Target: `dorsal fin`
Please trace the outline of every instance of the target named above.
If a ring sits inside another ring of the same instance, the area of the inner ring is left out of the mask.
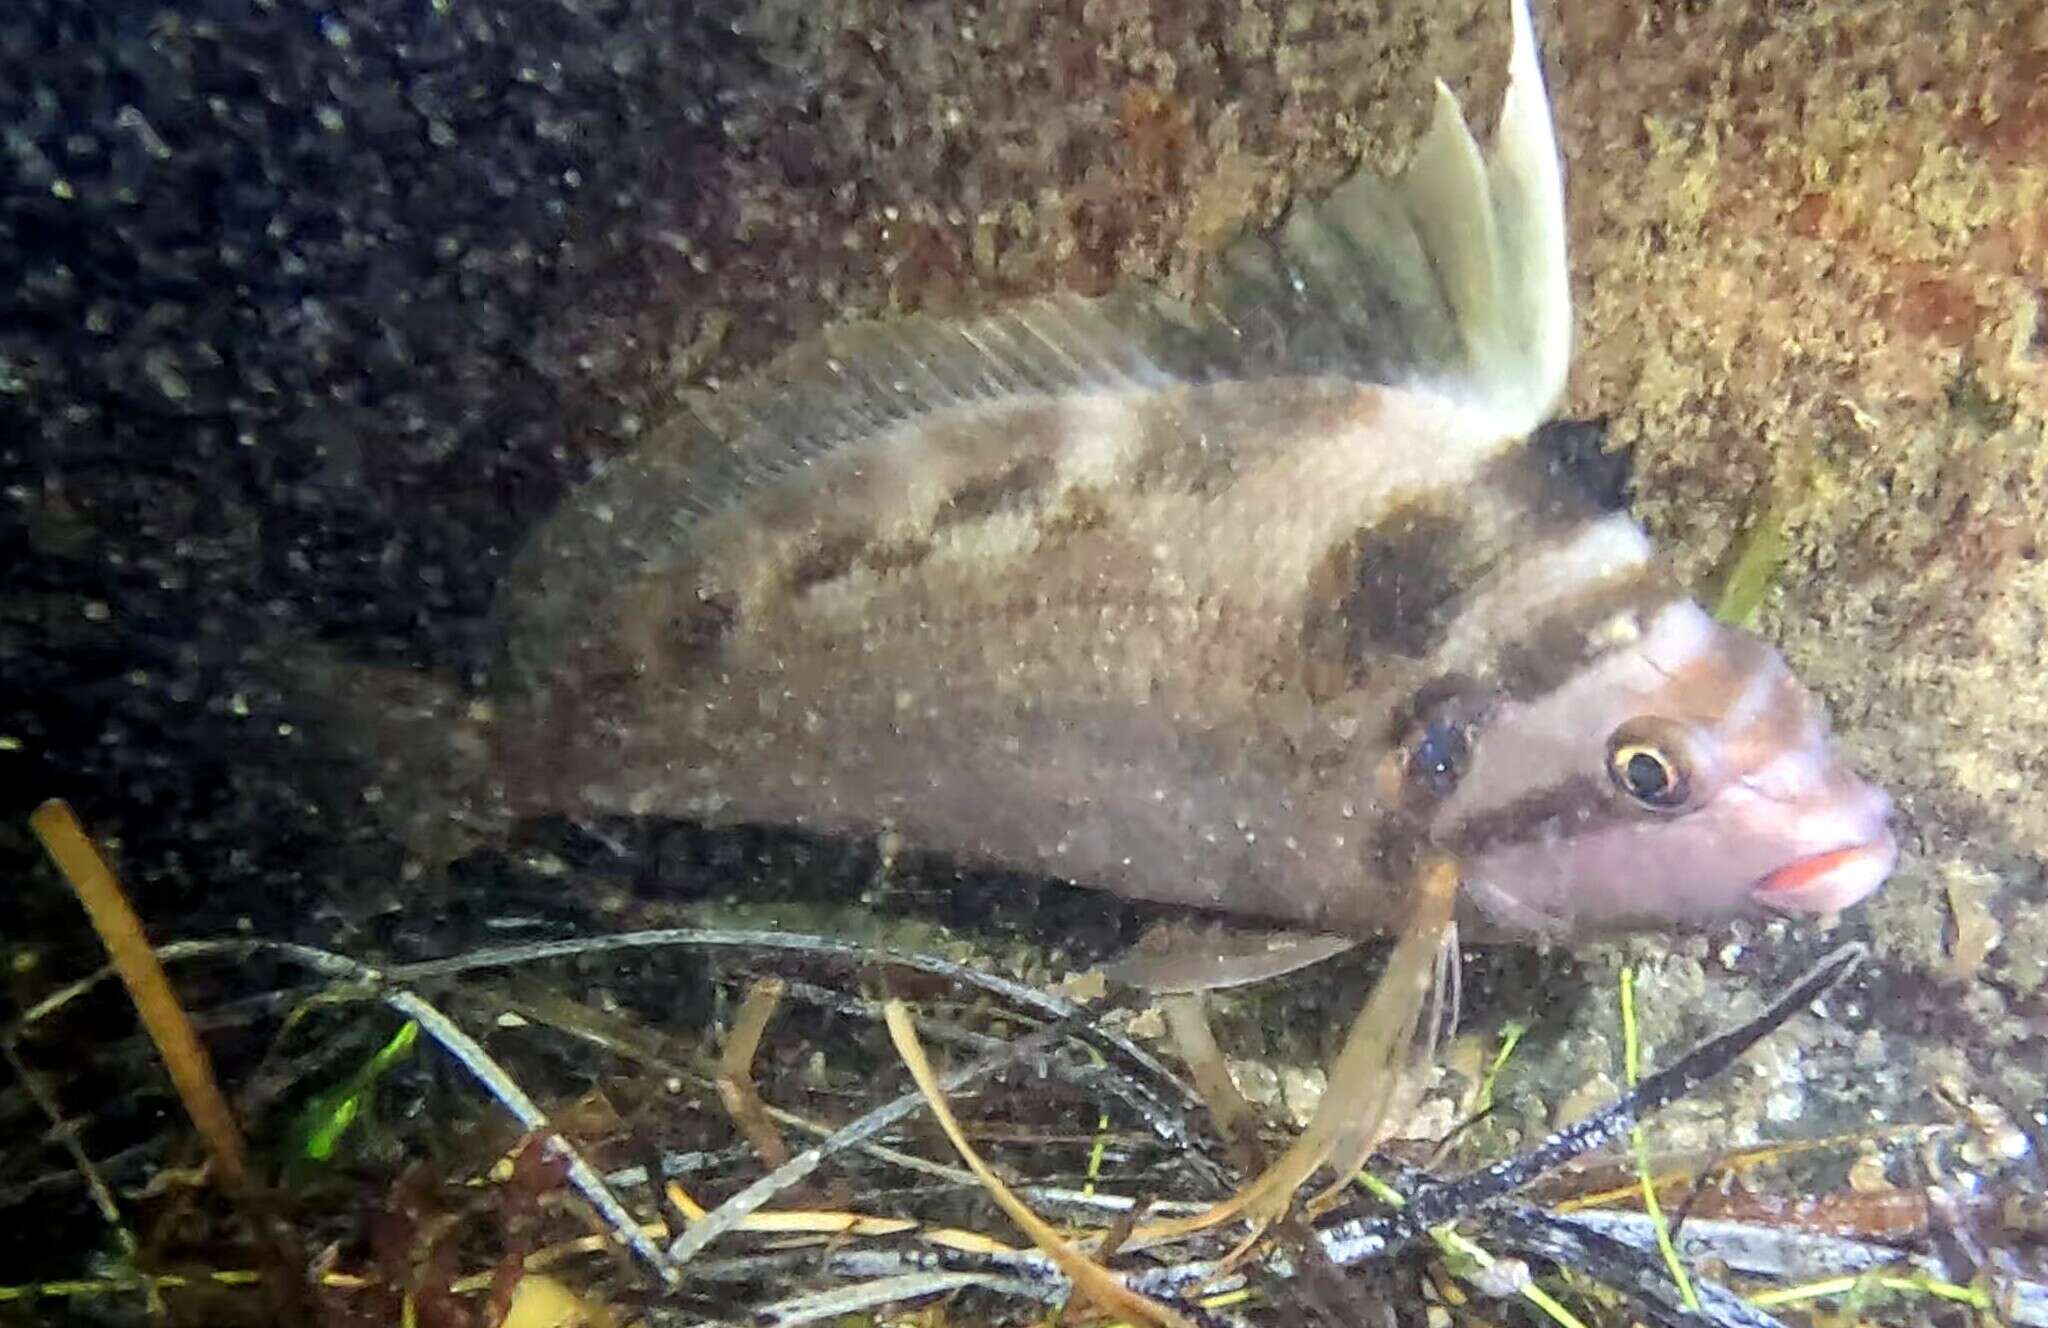
[[[1510,77],[1491,155],[1483,157],[1450,90],[1439,80],[1434,118],[1403,173],[1390,182],[1362,169],[1327,197],[1291,213],[1273,234],[1241,240],[1223,256],[1224,282],[1204,313],[1239,336],[1238,372],[1328,373],[1394,385],[1428,387],[1497,414],[1503,438],[1527,433],[1547,418],[1563,391],[1570,353],[1571,317],[1560,167],[1551,114],[1525,0],[1513,0]]]
[[[1513,38],[1509,84],[1491,157],[1482,157],[1454,96],[1439,82],[1436,116],[1404,173],[1389,182],[1363,169],[1324,200],[1296,208],[1274,233],[1239,240],[1222,254],[1214,291],[1192,309],[1145,285],[1129,285],[1097,301],[1060,295],[961,322],[921,316],[837,328],[781,357],[745,383],[710,395],[593,478],[546,523],[514,566],[503,599],[510,633],[571,629],[600,589],[687,558],[688,533],[701,516],[734,506],[758,486],[899,425],[970,403],[1047,394],[1282,376],[1331,376],[1439,392],[1492,417],[1502,440],[1525,434],[1544,420],[1561,393],[1568,356],[1570,317],[1558,156],[1525,0],[1512,0]]]

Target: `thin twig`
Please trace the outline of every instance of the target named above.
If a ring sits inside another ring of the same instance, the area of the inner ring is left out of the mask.
[[[658,1246],[640,1231],[639,1225],[606,1185],[601,1175],[562,1138],[548,1127],[544,1113],[474,1039],[423,998],[410,991],[386,989],[388,975],[374,967],[337,953],[295,943],[257,940],[179,942],[155,951],[157,960],[271,953],[303,963],[324,977],[351,984],[353,990],[331,990],[323,995],[334,1000],[377,1000],[415,1019],[529,1129],[549,1131],[549,1150],[567,1162],[569,1179],[613,1226],[614,1234],[654,1267],[664,1280],[673,1283],[676,1275]],[[79,997],[116,972],[111,966],[55,992],[25,1013],[6,1036],[11,1040],[23,1029]]]
[[[1022,984],[936,958],[892,950],[875,950],[822,938],[781,933],[692,929],[662,929],[479,950],[444,959],[385,970],[347,956],[294,942],[245,938],[190,940],[166,943],[155,952],[163,962],[208,958],[242,960],[265,954],[300,964],[325,979],[358,983],[369,989],[385,981],[413,982],[456,976],[481,968],[507,967],[618,950],[678,946],[768,949],[888,963],[958,980],[1005,997],[1052,1020],[1072,1020],[1085,1013],[1068,1001]],[[1075,1035],[1096,1038],[1172,1093],[1180,1105],[1170,1105],[1155,1091],[1128,1074],[1098,1071],[1093,1065],[1072,1067],[1066,1076],[1095,1084],[1127,1102],[1164,1142],[1183,1150],[1198,1150],[1184,1113],[1200,1104],[1169,1070],[1125,1035],[1087,1023]],[[110,965],[58,989],[27,1009],[0,1036],[14,1037],[82,997],[116,974]],[[1201,1160],[1199,1151],[1187,1151],[1185,1157]],[[779,1124],[794,1123],[776,1115]]]
[[[701,1221],[691,1224],[669,1247],[668,1256],[680,1267],[779,1193],[803,1180],[830,1156],[861,1143],[925,1107],[924,1094],[914,1090],[872,1110],[727,1199]],[[954,1093],[1018,1060],[1039,1054],[1074,1031],[1064,1022],[1050,1026],[947,1075],[942,1084],[947,1093]]]
[[[1115,1062],[1103,1056],[1099,1048],[1089,1047],[1090,1054],[1087,1058],[1049,1059],[1045,1064],[1046,1073],[1085,1092],[1106,1093],[1132,1106],[1139,1116],[1151,1123],[1157,1136],[1170,1142],[1174,1131],[1184,1127],[1177,1121],[1165,1122],[1165,1129],[1148,1114],[1157,1100]],[[785,980],[785,995],[828,1010],[881,1022],[883,1002],[793,978]],[[1006,1040],[927,1015],[921,1017],[921,1031],[929,1040],[983,1054],[1005,1044]]]
[[[624,1036],[623,1021],[593,1013],[582,1003],[565,996],[517,989],[508,993],[478,993],[465,989],[464,996],[474,1000],[489,1000],[499,1008],[515,1012],[530,1023],[547,1027],[654,1071],[715,1093],[716,1080],[663,1053],[652,1038]],[[863,1154],[896,1167],[956,1184],[974,1185],[970,1172],[872,1142],[858,1145]],[[764,1114],[777,1125],[819,1138],[829,1138],[839,1128],[808,1119],[797,1113],[767,1103]],[[739,1150],[742,1156],[755,1156],[750,1144]],[[681,1175],[689,1173],[665,1170],[664,1175]],[[643,1179],[632,1183],[644,1183],[645,1170],[636,1169]]]
[[[76,1129],[42,1079],[23,1059],[12,1039],[0,1041],[9,1068],[50,1121],[54,1135],[71,1160],[78,1176],[82,1178],[101,1216],[113,1234],[124,1261],[129,1267],[139,1267],[140,1247],[109,1186],[77,1138]],[[150,1278],[141,1279],[147,1307],[153,1318],[164,1318],[167,1312],[158,1284]]]
[[[1935,1256],[1904,1251],[1891,1246],[1822,1233],[1789,1229],[1762,1223],[1695,1218],[1677,1235],[1681,1251],[1696,1262],[1714,1260],[1746,1274],[1795,1281],[1901,1270],[1941,1282],[1957,1281],[1959,1272]],[[1551,1222],[1602,1235],[1640,1250],[1654,1247],[1654,1236],[1643,1214],[1612,1211],[1589,1211],[1546,1215]],[[2048,1283],[2013,1279],[1999,1286],[2006,1322],[2031,1328],[2048,1328]]]
[[[1744,1051],[1843,978],[1863,956],[1859,946],[1837,950],[1756,1019],[1704,1043],[1603,1112],[1502,1163],[1458,1180],[1415,1187],[1407,1209],[1396,1217],[1336,1224],[1317,1233],[1334,1261],[1344,1265],[1386,1256],[1407,1243],[1421,1227],[1409,1216],[1419,1208],[1433,1217],[1428,1226],[1441,1225],[1499,1200],[1534,1177],[1624,1133],[1637,1118],[1663,1106],[1725,1070]],[[944,1271],[1008,1276],[1040,1288],[1037,1299],[1058,1299],[1070,1289],[1066,1277],[1041,1254],[981,1255],[952,1250],[847,1249],[818,1258],[814,1252],[754,1255],[694,1264],[691,1274],[708,1281],[770,1277],[808,1267],[840,1277],[867,1279]],[[1126,1273],[1124,1282],[1131,1290],[1186,1306],[1185,1295],[1197,1288],[1222,1291],[1244,1284],[1239,1276],[1222,1277],[1215,1259],[1193,1260]],[[1103,1195],[1059,1197],[1108,1209],[1130,1202]],[[1290,1276],[1287,1263],[1277,1255],[1266,1262],[1271,1275]],[[879,1110],[904,1114],[915,1106],[901,1099]],[[1570,1221],[1612,1220],[1617,1214],[1582,1214]],[[963,1077],[985,1069],[978,1064],[956,1074]],[[1035,1036],[1048,1039],[1058,1031],[1050,1028]],[[772,1196],[764,1192],[747,1211]],[[867,1116],[848,1129],[867,1125]]]
[[[1558,1219],[1536,1208],[1514,1203],[1489,1216],[1487,1230],[1489,1241],[1573,1269],[1629,1297],[1629,1314],[1646,1322],[1672,1328],[1786,1328],[1780,1320],[1707,1279],[1689,1280],[1684,1294],[1663,1266],[1664,1258],[1653,1228],[1651,1252]]]
[[[770,977],[754,980],[733,1023],[717,1066],[716,1091],[733,1121],[755,1147],[764,1163],[772,1168],[789,1160],[789,1146],[765,1114],[765,1104],[754,1082],[752,1068],[764,1035],[783,994],[784,984],[779,978]]]
[[[1525,1187],[1541,1175],[1625,1135],[1643,1117],[1692,1092],[1727,1069],[1742,1054],[1853,972],[1868,952],[1859,942],[1834,950],[1761,1014],[1736,1028],[1704,1042],[1669,1066],[1645,1078],[1640,1085],[1607,1107],[1555,1133],[1534,1148],[1461,1177],[1420,1188],[1410,1195],[1407,1207],[1388,1217],[1342,1222],[1323,1229],[1324,1238],[1340,1265],[1380,1256],[1390,1247],[1418,1239],[1430,1228],[1462,1218]]]
[[[1686,1308],[1696,1310],[1701,1308],[1688,1271],[1672,1242],[1650,1166],[1646,1132],[1639,1122],[1629,1131],[1630,1145],[1637,1170],[1641,1202],[1657,1228],[1659,1248]],[[1640,1080],[1640,1039],[1634,999],[1634,970],[1632,965],[1622,967],[1619,996],[1624,1038],[1624,1072],[1626,1085],[1633,1090]]]
[[[213,1073],[210,1058],[197,1036],[120,883],[67,804],[55,798],[40,805],[30,817],[32,829],[86,911],[160,1055],[180,1099],[211,1154],[218,1181],[231,1193],[247,1193],[250,1183],[246,1148],[240,1128]]]
[[[829,957],[864,963],[881,963],[924,972],[995,994],[1048,1020],[1075,1021],[1086,1013],[1068,1000],[1028,985],[933,956],[794,933],[743,930],[670,928],[532,943],[472,951],[450,958],[392,968],[391,979],[410,982],[457,975],[480,968],[516,966],[547,959],[572,958],[619,950],[682,947],[776,951]],[[1153,1091],[1131,1081],[1147,1100],[1142,1115],[1162,1138],[1185,1149],[1196,1147],[1184,1116],[1202,1104],[1163,1063],[1126,1036],[1088,1020],[1078,1024],[1073,1035],[1099,1041],[1144,1070],[1154,1082],[1171,1090],[1180,1105],[1172,1108]]]
[[[909,1068],[932,1113],[963,1162],[971,1169],[1000,1209],[1075,1283],[1090,1305],[1103,1312],[1165,1328],[1191,1328],[1190,1322],[1170,1306],[1134,1293],[1092,1255],[1077,1248],[1019,1198],[974,1149],[956,1117],[919,1040],[908,1006],[892,999],[886,1010],[887,1026],[899,1054]]]
[[[618,1235],[671,1286],[680,1284],[680,1272],[607,1186],[601,1174],[549,1122],[544,1112],[480,1045],[437,1008],[413,992],[403,989],[383,993],[381,999],[390,1007],[419,1022],[421,1028],[462,1065],[529,1130],[543,1135],[548,1153],[566,1164],[568,1179],[597,1208]]]
[[[1832,955],[1768,1011],[1741,1028],[1706,1043],[1642,1085],[1641,1090],[1609,1109],[1604,1126],[1559,1135],[1507,1164],[1479,1173],[1493,1184],[1512,1186],[1626,1131],[1630,1123],[1725,1069],[1737,1056],[1847,974],[1861,955],[1852,947]],[[1043,1301],[1056,1300],[1066,1293],[1067,1280],[1040,1255],[987,1256],[948,1250],[885,1250],[869,1248],[836,1251],[807,1266],[844,1278],[919,1278],[942,1272],[1002,1281],[1005,1290]],[[1172,1296],[1200,1285],[1217,1274],[1215,1262],[1200,1259],[1128,1275],[1130,1289],[1157,1296]],[[693,1274],[708,1281],[769,1276],[776,1267],[791,1273],[818,1256],[793,1252],[705,1262],[693,1267]],[[1442,1211],[1458,1201],[1486,1201],[1466,1180],[1416,1188],[1420,1200]],[[1043,1197],[1113,1211],[1132,1202],[1113,1196],[1044,1193]],[[1707,1293],[1709,1307],[1731,1323],[1767,1324],[1769,1318],[1733,1318],[1736,1303],[1717,1287]],[[1384,1221],[1373,1244],[1379,1254],[1389,1253],[1406,1233]],[[1346,1253],[1344,1228],[1322,1234],[1333,1255]],[[1354,1240],[1350,1254],[1368,1257],[1373,1253]],[[1269,1261],[1269,1271],[1287,1276],[1284,1261]],[[1213,1289],[1241,1285],[1241,1279],[1232,1278]]]
[[[379,978],[379,969],[347,956],[298,943],[256,938],[228,938],[173,941],[155,948],[156,959],[165,964],[191,959],[206,958],[246,959],[267,953],[297,962],[330,980],[368,982]],[[30,1027],[91,992],[96,987],[118,975],[110,964],[55,990],[25,1010],[0,1036],[17,1041]]]
[[[753,1322],[766,1328],[784,1328],[860,1312],[882,1306],[973,1287],[1043,1300],[1043,1287],[1027,1281],[984,1273],[922,1272],[880,1278],[761,1306],[752,1311]]]

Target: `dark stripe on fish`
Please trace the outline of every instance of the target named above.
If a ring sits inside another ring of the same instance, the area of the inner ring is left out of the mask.
[[[930,556],[933,546],[929,540],[911,538],[896,541],[879,543],[868,548],[861,558],[861,564],[881,575],[909,570],[919,566]]]
[[[974,477],[955,490],[932,514],[929,525],[932,532],[981,520],[1004,511],[1021,511],[1035,506],[1056,474],[1056,463],[1048,455],[1027,455],[1012,462],[993,474]]]
[[[1630,642],[1617,640],[1607,632],[1619,617],[1632,618],[1636,631],[1644,631],[1662,608],[1685,597],[1665,571],[1646,563],[1576,589],[1572,596],[1550,607],[1546,615],[1495,648],[1496,681],[1503,694],[1528,703],[1559,689],[1608,652]]]
[[[1538,790],[1503,805],[1478,812],[1438,835],[1438,847],[1456,857],[1469,860],[1504,844],[1566,841],[1639,818],[1640,813],[1620,802],[1605,776],[1577,775],[1555,786]],[[1483,742],[1477,760],[1487,759]]]
[[[1453,487],[1397,499],[1388,511],[1350,533],[1326,557],[1306,596],[1305,645],[1319,675],[1334,672],[1349,686],[1358,686],[1378,657],[1389,655],[1418,660],[1432,657],[1459,616],[1482,598],[1487,578],[1549,544],[1569,542],[1597,512],[1578,488],[1520,449],[1509,448],[1488,459]]]
[[[869,546],[869,536],[841,530],[825,533],[797,553],[789,568],[788,585],[792,593],[801,594],[843,576],[857,564]]]
[[[1475,539],[1466,516],[1424,500],[1403,504],[1373,523],[1357,529],[1331,553],[1324,574],[1335,594],[1334,603],[1317,595],[1316,605],[1328,604],[1333,621],[1325,630],[1336,635],[1347,675],[1355,675],[1376,656],[1389,653],[1412,659],[1428,658],[1458,614],[1462,595],[1478,583],[1498,559],[1498,551]]]

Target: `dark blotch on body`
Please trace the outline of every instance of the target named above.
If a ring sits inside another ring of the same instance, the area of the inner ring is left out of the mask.
[[[1553,420],[1539,427],[1528,437],[1527,452],[1537,464],[1547,490],[1538,496],[1539,506],[1548,510],[1545,515],[1563,514],[1571,508],[1602,513],[1628,510],[1632,496],[1632,458],[1628,452],[1605,450],[1609,422],[1604,417],[1590,420]]]
[[[934,532],[953,526],[981,520],[1004,510],[1019,510],[1029,507],[1056,475],[1054,461],[1047,456],[1035,455],[1020,458],[992,474],[968,480],[933,512],[930,525]]]
[[[1058,506],[1046,512],[1041,523],[1042,532],[1049,539],[1101,529],[1109,524],[1111,513],[1109,501],[1101,491],[1091,486],[1076,486],[1067,490]]]
[[[1457,516],[1425,506],[1406,504],[1376,523],[1356,531],[1330,555],[1337,597],[1333,610],[1347,675],[1359,675],[1376,656],[1391,654],[1413,659],[1426,658],[1434,651],[1457,612],[1461,594],[1474,583],[1465,522]]]
[[[739,610],[737,597],[725,592],[691,592],[669,620],[669,640],[672,656],[676,662],[686,667],[702,664],[715,654],[730,636],[738,622]]]
[[[799,595],[841,578],[861,565],[882,576],[913,569],[922,564],[932,551],[930,541],[911,539],[877,543],[858,535],[841,533],[824,538],[800,555],[793,566],[789,579],[790,592]]]
[[[1470,482],[1472,488],[1490,494],[1510,516],[1513,538],[1524,541],[1531,548],[1571,536],[1583,525],[1613,511],[1602,499],[1614,496],[1614,477],[1596,475],[1581,454],[1588,450],[1599,456],[1599,435],[1585,432],[1600,427],[1555,421],[1531,434],[1525,446],[1504,448],[1476,470]],[[1607,492],[1594,491],[1603,484]]]
[[[841,531],[824,534],[796,557],[789,572],[788,583],[792,592],[800,594],[822,584],[842,577],[859,561],[868,547],[868,540],[859,535]]]
[[[926,540],[910,539],[890,543],[875,545],[866,551],[860,561],[879,575],[909,570],[922,564],[932,551],[932,545]]]

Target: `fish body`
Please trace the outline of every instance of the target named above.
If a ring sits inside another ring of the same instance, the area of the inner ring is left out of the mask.
[[[1534,45],[1518,7],[1515,65],[1496,143],[1482,154],[1447,91],[1408,172],[1392,183],[1366,175],[1226,254],[1212,296],[1191,307],[1138,287],[1096,302],[1055,298],[975,321],[903,320],[833,332],[663,431],[572,498],[528,549],[507,589],[498,742],[511,810],[782,823],[857,835],[891,828],[911,843],[1142,898],[1358,936],[1396,926],[1425,856],[1458,863],[1468,911],[1495,931],[1541,934],[1713,922],[1760,908],[1830,912],[1873,890],[1893,864],[1888,802],[1834,755],[1819,707],[1763,641],[1716,623],[1683,593],[1632,520],[1586,502],[1525,442],[1559,398],[1570,344],[1560,176]]]
[[[1398,900],[1379,861],[1391,811],[1374,785],[1398,708],[1426,676],[1427,662],[1378,649],[1374,632],[1406,633],[1417,646],[1428,623],[1346,619],[1341,593],[1361,530],[1429,576],[1435,525],[1406,516],[1401,494],[1434,492],[1451,463],[1441,451],[1411,451],[1405,462],[1361,468],[1355,460],[1420,427],[1453,441],[1458,413],[1428,399],[1328,380],[1281,379],[1206,387],[1171,386],[997,403],[906,428],[890,444],[823,459],[777,492],[705,522],[684,570],[622,587],[552,685],[537,689],[540,746],[513,767],[544,772],[524,810],[578,809],[783,822],[845,833],[891,826],[913,843],[1103,886],[1118,893],[1356,932],[1382,926]],[[1476,561],[1504,557],[1521,542],[1512,503],[1476,503],[1467,511]],[[1464,422],[1474,468],[1487,451]],[[1411,606],[1434,620],[1441,604]]]

